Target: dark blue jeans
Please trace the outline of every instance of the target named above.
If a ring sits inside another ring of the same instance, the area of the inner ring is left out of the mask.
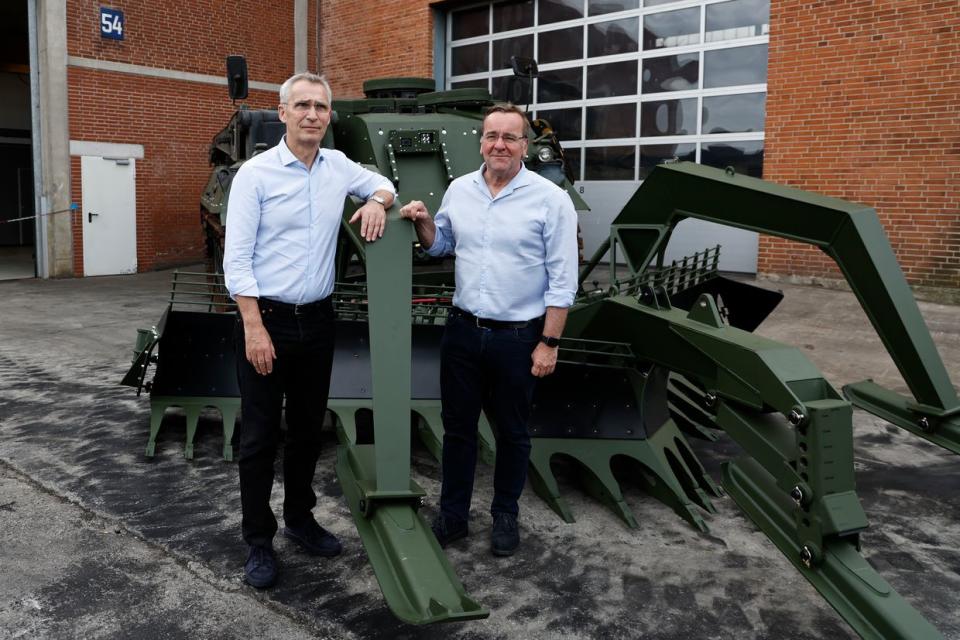
[[[238,379],[241,393],[240,453],[238,463],[241,493],[243,538],[249,545],[269,546],[278,528],[277,521],[270,504],[276,454],[281,438],[281,412],[286,397],[286,433],[283,441],[284,519],[287,525],[297,526],[312,518],[311,510],[317,504],[312,484],[317,460],[320,452],[321,428],[327,404],[334,345],[334,312],[330,298],[300,314],[260,300],[261,315],[276,352],[273,371],[267,376],[260,376],[246,358],[243,326],[238,315],[237,338]]]
[[[531,355],[543,331],[543,319],[533,321],[523,328],[499,329],[482,328],[454,309],[448,319],[441,346],[441,396],[444,431],[442,465],[441,513],[446,518],[464,522],[468,520],[478,451],[477,436],[481,408],[486,408],[497,438],[494,496],[490,509],[492,513],[518,514],[518,501],[525,483],[531,445],[527,425],[536,379],[531,372]]]

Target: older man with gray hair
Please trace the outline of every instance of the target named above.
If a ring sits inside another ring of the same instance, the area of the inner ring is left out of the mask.
[[[283,442],[284,534],[311,555],[334,556],[341,552],[340,542],[316,522],[311,511],[317,502],[312,483],[320,448],[320,428],[326,410],[334,346],[334,312],[332,302],[335,248],[346,196],[351,195],[366,200],[349,221],[360,221],[360,235],[370,243],[383,235],[386,210],[396,197],[391,182],[351,161],[340,151],[320,148],[331,118],[331,90],[324,76],[300,72],[282,83],[278,116],[287,128],[281,143],[243,163],[232,183],[228,203],[224,264],[225,283],[238,308],[237,325],[238,380],[241,392],[241,417],[239,468],[242,510],[242,534],[250,549],[244,568],[245,580],[257,589],[274,585],[278,572],[272,541],[279,526],[270,505],[276,452],[281,439],[281,413],[285,399],[287,430]]]

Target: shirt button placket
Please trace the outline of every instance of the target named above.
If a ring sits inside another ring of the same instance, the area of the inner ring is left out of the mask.
[[[485,316],[488,312],[487,285],[487,274],[489,263],[489,240],[488,233],[493,212],[494,202],[490,201],[487,206],[486,214],[483,218],[482,222],[481,245],[481,275],[479,285],[479,306],[478,315]]]
[[[308,197],[308,218],[306,222],[307,230],[307,245],[305,269],[305,276],[301,279],[303,283],[301,297],[305,303],[313,301],[305,299],[307,286],[311,273],[311,268],[312,264],[310,247],[314,246],[313,237],[313,225],[315,204],[313,194],[313,180],[312,169],[308,168],[306,177]]]

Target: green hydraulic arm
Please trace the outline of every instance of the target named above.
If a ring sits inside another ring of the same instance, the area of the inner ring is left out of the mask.
[[[689,312],[669,307],[669,301],[648,289],[637,296],[620,295],[576,305],[570,312],[565,332],[589,340],[626,342],[640,362],[681,374],[704,389],[706,402],[718,425],[744,449],[744,456],[723,465],[723,486],[737,503],[798,569],[864,639],[935,639],[943,636],[914,609],[860,556],[860,532],[867,528],[867,520],[855,491],[853,445],[852,408],[799,350],[724,324],[713,296],[701,294]]]
[[[619,250],[632,273],[641,273],[663,250],[675,225],[685,218],[695,218],[806,243],[818,247],[836,262],[913,394],[913,400],[886,389],[868,380],[844,386],[844,394],[856,405],[953,452],[960,453],[960,401],[873,208],[802,191],[722,170],[688,162],[658,166],[639,188],[612,224],[610,243],[614,251]]]
[[[413,625],[453,620],[466,620],[487,617],[489,613],[468,596],[428,526],[418,512],[424,490],[410,478],[411,301],[413,228],[410,223],[399,218],[399,206],[394,206],[388,213],[387,229],[382,238],[366,246],[366,255],[373,396],[374,444],[345,443],[338,446],[336,470],[360,536],[388,606],[398,618]]]

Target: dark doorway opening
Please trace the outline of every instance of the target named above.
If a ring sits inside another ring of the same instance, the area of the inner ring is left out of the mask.
[[[29,37],[27,0],[0,3],[0,279],[34,277],[36,273],[36,231],[32,143]]]

